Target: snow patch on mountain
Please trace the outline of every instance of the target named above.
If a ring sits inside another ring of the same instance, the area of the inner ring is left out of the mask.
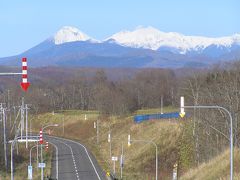
[[[62,44],[68,42],[81,41],[94,40],[91,38],[90,37],[79,30],[77,28],[68,26],[65,26],[62,28],[54,35],[53,40],[56,45]]]
[[[240,44],[240,34],[236,34],[228,37],[212,38],[197,36],[186,36],[179,33],[173,32],[166,33],[152,27],[148,27],[146,28],[138,28],[133,31],[122,31],[113,35],[105,40],[114,40],[118,44],[131,47],[138,48],[144,48],[148,49],[157,50],[162,47],[167,47],[177,49],[179,53],[184,54],[187,52],[192,50],[197,51],[201,51],[207,47],[211,45],[230,47],[234,44]]]

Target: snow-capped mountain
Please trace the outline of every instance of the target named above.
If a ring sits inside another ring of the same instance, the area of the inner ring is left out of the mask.
[[[145,28],[138,28],[133,31],[122,31],[113,35],[105,40],[110,40],[114,41],[118,44],[125,46],[137,48],[142,48],[154,50],[158,50],[162,48],[165,50],[173,47],[172,51],[184,54],[191,51],[196,51],[201,52],[206,48],[212,45],[219,46],[223,46],[229,48],[233,45],[236,44],[240,45],[240,34],[236,34],[228,37],[212,38],[197,36],[187,36],[174,32],[170,32],[168,33],[160,31],[152,27]]]
[[[166,33],[158,30],[152,27],[142,28],[138,28],[133,31],[124,31],[117,33],[102,41],[95,40],[79,30],[75,27],[65,26],[58,31],[52,36],[39,44],[18,55],[10,57],[0,58],[0,65],[13,66],[21,66],[21,57],[26,57],[30,60],[28,62],[30,67],[53,66],[84,67],[104,67],[102,68],[113,67],[141,68],[150,67],[172,68],[187,67],[205,67],[220,61],[240,60],[240,34],[236,34],[228,37],[212,38],[196,36],[187,36],[173,32]]]
[[[91,38],[87,35],[76,28],[74,27],[69,26],[65,26],[62,28],[55,34],[53,38],[53,42],[57,45],[62,44],[68,42],[83,41],[92,40],[92,38]]]

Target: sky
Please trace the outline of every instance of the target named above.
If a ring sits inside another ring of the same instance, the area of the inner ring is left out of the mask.
[[[151,26],[165,32],[178,32],[187,35],[197,35],[211,37],[229,36],[240,32],[240,0],[84,0],[0,0],[0,57],[16,55],[27,50],[53,35],[63,26],[72,26],[76,27],[83,32],[96,39],[102,40],[117,32],[124,30],[133,30],[137,27],[141,26],[146,27]]]

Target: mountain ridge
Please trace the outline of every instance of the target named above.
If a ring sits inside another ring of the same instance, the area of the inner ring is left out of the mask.
[[[101,41],[95,39],[91,37],[74,27],[65,26],[52,36],[48,38],[39,44],[20,54],[15,56],[0,58],[0,65],[6,65],[10,66],[19,65],[20,63],[19,59],[22,57],[28,57],[30,66],[36,67],[45,66],[88,67],[105,67],[109,68],[114,67],[148,68],[154,67],[159,68],[200,67],[205,67],[217,62],[240,59],[240,35],[236,34],[232,36],[221,38],[203,38],[202,41],[197,42],[200,37],[194,36],[196,39],[191,36],[185,36],[178,33],[164,33],[152,27],[144,28],[139,28],[133,31],[124,31],[109,37]],[[119,37],[125,39],[124,43],[117,38]],[[125,43],[128,41],[134,43],[132,44]],[[215,44],[211,44],[211,42],[216,42]],[[203,45],[196,44],[203,43]],[[164,39],[160,38],[167,37]]]

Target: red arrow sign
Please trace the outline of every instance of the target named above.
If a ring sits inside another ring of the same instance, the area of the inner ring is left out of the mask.
[[[24,91],[28,91],[27,90],[30,85],[30,83],[29,82],[25,83],[21,82],[21,86]]]

